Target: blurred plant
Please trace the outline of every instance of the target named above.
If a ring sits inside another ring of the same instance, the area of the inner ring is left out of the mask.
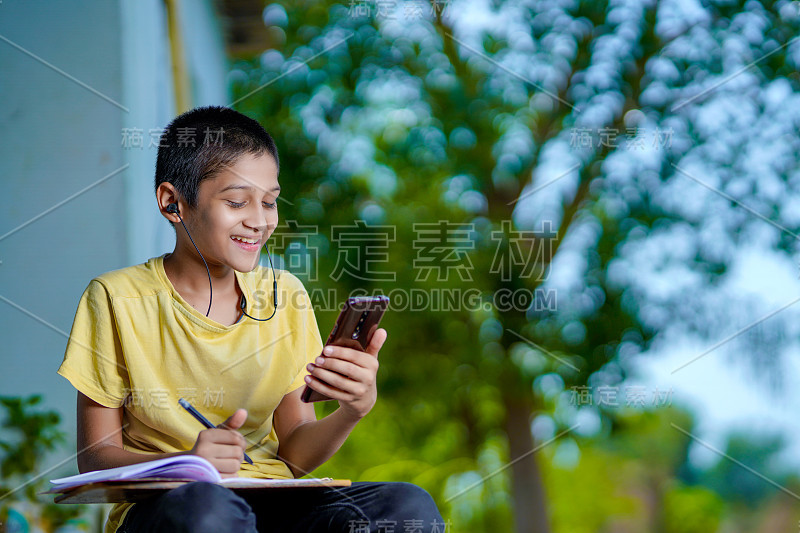
[[[718,494],[704,486],[685,484],[677,480],[681,471],[687,467],[690,438],[673,428],[673,424],[687,428],[695,425],[691,413],[679,407],[656,409],[623,409],[613,415],[617,429],[609,435],[582,440],[579,446],[566,438],[557,446],[542,451],[552,464],[544,472],[552,503],[552,527],[556,533],[579,533],[633,531],[648,531],[652,533],[711,533],[717,531],[727,508],[727,502]]]
[[[6,412],[0,430],[0,508],[0,531],[13,531],[33,521],[43,531],[51,532],[67,524],[82,529],[88,528],[85,522],[77,519],[87,510],[85,505],[59,505],[52,502],[52,496],[44,496],[36,494],[49,488],[46,480],[36,475],[41,469],[41,461],[48,454],[66,442],[65,434],[59,429],[60,415],[54,411],[42,411],[35,408],[42,400],[41,395],[33,395],[26,398],[18,397],[0,397],[0,403]]]
[[[689,487],[677,483],[666,492],[664,500],[664,533],[705,533],[717,531],[722,520],[725,503],[719,495],[712,491],[703,487]]]
[[[735,432],[729,436],[725,452],[727,457],[720,457],[715,465],[702,473],[701,483],[723,496],[727,500],[754,509],[767,499],[774,496],[776,488],[772,483],[785,486],[790,478],[787,471],[779,466],[778,456],[783,452],[786,445],[784,437],[780,435],[759,435]],[[768,482],[734,462],[735,460],[767,478]]]

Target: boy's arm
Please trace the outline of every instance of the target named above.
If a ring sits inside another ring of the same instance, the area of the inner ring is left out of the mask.
[[[360,419],[370,411],[377,399],[376,378],[378,367],[378,354],[387,337],[386,329],[376,330],[366,351],[359,351],[349,348],[334,346],[326,347],[326,356],[321,364],[311,364],[309,386],[340,402],[339,408],[321,420],[316,420],[313,404],[301,402],[303,386],[286,395],[275,410],[274,423],[279,445],[278,458],[284,461],[297,478],[309,473],[325,462],[336,453]]]
[[[218,471],[223,478],[238,476],[247,442],[237,430],[246,421],[247,411],[240,408],[224,422],[218,426],[200,431],[196,442],[191,450],[168,453],[138,453],[123,449],[122,434],[122,408],[108,408],[92,400],[78,391],[78,452],[77,457],[79,473],[100,470],[182,455],[197,455],[209,461]]]
[[[78,469],[80,473],[117,467],[185,454],[190,452],[180,452],[157,454],[148,454],[132,452],[123,449],[122,434],[122,415],[123,407],[115,408],[106,407],[92,400],[80,392],[77,392],[77,457]]]
[[[301,402],[303,386],[285,396],[275,411],[274,422],[279,444],[278,458],[285,462],[296,478],[304,476],[323,464],[338,451],[358,421],[347,417],[340,409],[317,421],[313,404]]]

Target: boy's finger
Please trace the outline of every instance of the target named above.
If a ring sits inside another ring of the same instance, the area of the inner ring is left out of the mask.
[[[241,445],[245,438],[237,431],[223,428],[215,428],[220,431],[214,431],[213,434],[214,436],[213,441],[220,444],[237,445]]]
[[[307,376],[306,382],[309,387],[316,391],[336,400],[340,400],[345,397],[346,393],[338,388],[331,387],[331,386],[312,376]]]
[[[369,353],[377,358],[379,352],[388,336],[388,332],[383,328],[379,328],[372,336],[371,340],[366,350],[367,353]]]
[[[230,417],[223,422],[217,426],[218,428],[229,429],[237,429],[243,425],[247,418],[247,411],[241,408],[236,410]]]

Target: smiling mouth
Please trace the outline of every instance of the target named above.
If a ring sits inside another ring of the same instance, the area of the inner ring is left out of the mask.
[[[256,245],[260,244],[260,239],[247,238],[239,236],[233,236],[230,238],[236,242],[249,245]]]
[[[254,243],[250,243],[242,241],[238,238],[231,237],[231,239],[235,244],[239,248],[250,253],[258,253],[261,247],[260,243],[260,239]]]

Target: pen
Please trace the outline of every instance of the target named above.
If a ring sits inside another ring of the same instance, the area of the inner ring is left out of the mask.
[[[216,427],[201,414],[187,401],[182,398],[179,398],[178,403],[193,416],[204,425],[208,428],[214,428]],[[249,456],[245,453],[244,458],[246,462],[252,465],[253,463]]]

